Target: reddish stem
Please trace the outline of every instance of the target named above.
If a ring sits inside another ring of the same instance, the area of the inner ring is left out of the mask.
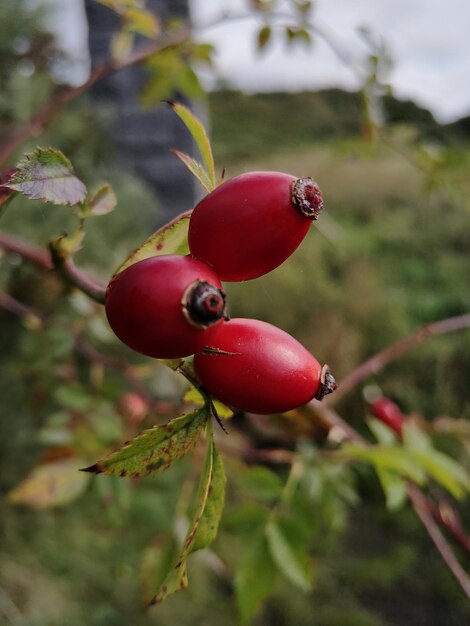
[[[327,404],[334,404],[356,386],[370,376],[377,373],[381,370],[389,363],[416,346],[421,344],[433,337],[470,327],[470,313],[449,318],[427,325],[410,335],[395,342],[365,361],[349,374],[339,381],[337,390],[323,401]]]
[[[163,36],[156,41],[141,47],[123,61],[119,62],[110,59],[95,67],[87,80],[80,86],[63,88],[54,95],[50,101],[41,109],[25,124],[12,133],[0,148],[0,166],[9,159],[20,146],[28,140],[41,134],[45,126],[53,119],[71,102],[109,73],[144,61],[154,54],[162,50],[182,43],[188,38],[190,31],[185,28],[174,34]]]
[[[5,232],[0,231],[0,247],[7,251],[19,254],[21,257],[30,261],[42,268],[48,270],[52,270],[54,267],[49,253],[40,247],[25,240]]]
[[[449,546],[434,520],[429,507],[429,502],[425,495],[413,484],[409,483],[407,487],[408,496],[417,515],[426,529],[435,546],[451,572],[468,598],[470,599],[470,580]]]

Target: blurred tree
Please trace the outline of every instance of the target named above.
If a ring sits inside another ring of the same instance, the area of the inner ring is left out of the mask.
[[[139,93],[147,77],[144,67],[133,65],[106,76],[92,88],[91,95],[97,106],[111,113],[109,121],[110,133],[117,147],[117,157],[125,168],[133,171],[147,183],[159,199],[160,208],[159,219],[163,223],[193,206],[195,191],[194,179],[184,166],[169,150],[175,146],[188,153],[192,153],[192,141],[183,126],[169,108],[162,107],[158,101],[154,106],[144,109],[139,102]],[[111,40],[119,30],[120,20],[116,13],[92,0],[84,0],[89,27],[89,46],[92,64],[96,64],[108,58]],[[188,0],[149,0],[146,5],[154,13],[164,19],[173,18],[189,20]],[[173,94],[180,101],[184,100],[181,94]]]

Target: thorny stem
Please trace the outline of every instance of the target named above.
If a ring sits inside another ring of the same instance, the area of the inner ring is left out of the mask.
[[[0,291],[0,307],[20,318],[30,322],[39,328],[42,326],[43,320],[42,315],[35,311],[6,292]]]
[[[416,513],[447,566],[466,595],[470,599],[470,580],[455,556],[452,550],[436,524],[435,519],[468,551],[470,551],[470,541],[461,528],[449,522],[439,511],[438,507],[414,484],[407,481],[407,495]],[[366,446],[370,445],[355,429],[348,424],[331,408],[320,402],[316,402],[309,405],[320,419],[326,424],[330,424],[331,428],[342,428],[346,438]]]
[[[410,335],[395,342],[386,348],[369,358],[349,374],[339,381],[338,388],[334,393],[324,400],[324,404],[333,405],[356,386],[370,376],[379,372],[389,363],[408,351],[433,337],[470,327],[470,313],[461,315],[449,318],[425,326]]]
[[[76,266],[71,258],[67,258],[59,261],[55,264],[58,271],[65,279],[68,282],[79,289],[97,303],[104,305],[105,301],[105,287],[100,283],[96,282]]]
[[[23,258],[37,265],[43,269],[48,270],[56,269],[64,278],[68,282],[78,288],[92,299],[100,304],[104,304],[105,286],[95,280],[76,266],[71,258],[63,258],[51,245],[50,253],[35,245],[27,241],[10,234],[0,231],[0,247],[4,250],[18,254]]]
[[[407,493],[416,514],[426,529],[436,548],[466,595],[470,600],[470,580],[461,565],[456,559],[454,554],[435,522],[426,497],[414,484],[408,482],[407,489]]]

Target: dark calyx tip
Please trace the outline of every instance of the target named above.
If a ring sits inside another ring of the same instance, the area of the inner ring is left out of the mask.
[[[222,290],[207,282],[203,281],[196,281],[188,290],[183,301],[183,305],[184,309],[187,313],[188,320],[194,325],[200,328],[204,329],[223,318],[227,319],[226,306],[226,295]]]
[[[98,464],[94,464],[85,468],[80,468],[80,471],[92,473],[102,473],[102,471],[99,467]]]
[[[337,389],[338,386],[336,381],[330,370],[328,365],[324,365],[321,372],[321,380],[320,385],[314,398],[320,401],[327,395],[328,395]]]
[[[292,200],[294,204],[304,217],[313,220],[317,219],[324,206],[322,193],[316,182],[311,177],[305,177],[295,180],[292,186]]]

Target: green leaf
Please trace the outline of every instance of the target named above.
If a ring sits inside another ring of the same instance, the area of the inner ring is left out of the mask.
[[[84,469],[84,471],[95,473],[104,473],[108,475],[127,476],[145,476],[166,470],[176,461],[188,453],[195,445],[202,430],[208,419],[208,410],[204,408],[191,413],[171,420],[167,424],[155,426],[143,432],[106,457],[90,467]]]
[[[386,498],[386,505],[389,511],[394,511],[400,509],[406,501],[407,497],[406,483],[404,479],[394,472],[379,467],[376,468],[377,474]]]
[[[387,426],[376,418],[370,417],[366,420],[367,425],[372,432],[379,444],[387,446],[392,446],[396,445],[399,441],[394,431],[393,431]]]
[[[120,265],[114,274],[115,275],[122,271],[131,265],[139,261],[156,256],[168,254],[185,255],[189,253],[189,249],[187,239],[189,226],[190,212],[182,214],[158,230],[147,239],[144,243],[131,253],[127,259]]]
[[[413,457],[411,452],[401,447],[393,447],[378,445],[366,447],[353,444],[347,444],[342,447],[342,452],[348,457],[370,463],[377,469],[389,470],[407,478],[418,484],[422,484],[425,480],[425,474],[420,466]]]
[[[294,585],[305,591],[309,591],[312,587],[312,576],[311,563],[310,559],[306,558],[306,551],[301,547],[300,551],[298,542],[299,536],[284,524],[277,518],[273,518],[266,527],[266,535],[271,553],[272,557],[278,568]]]
[[[203,549],[210,545],[216,538],[224,504],[225,486],[226,479],[223,465],[218,451],[212,438],[211,443],[206,462],[206,466],[204,474],[207,475],[208,489],[207,497],[205,493],[206,488],[205,484],[201,481],[197,501],[201,502],[206,498],[202,516],[198,524],[196,533],[190,548],[189,553]]]
[[[470,477],[466,470],[462,466],[446,455],[432,448],[428,450],[414,450],[410,452],[413,458],[422,468],[425,472],[455,497],[459,499],[463,498],[470,490]]]
[[[117,200],[116,195],[112,187],[109,183],[103,183],[94,191],[89,200],[87,210],[87,214],[94,216],[100,216],[105,215],[113,211],[117,205]]]
[[[143,600],[146,604],[150,602],[154,594],[155,589],[160,587],[163,583],[169,571],[178,555],[179,544],[174,535],[165,534],[161,536],[144,550],[140,565],[140,576]]]
[[[258,503],[250,502],[237,505],[229,510],[228,514],[224,515],[223,528],[235,535],[239,535],[243,533],[253,534],[253,531],[257,531],[264,527],[267,521],[268,509]]]
[[[221,461],[214,443],[211,429],[209,429],[206,457],[197,497],[196,511],[184,543],[182,551],[174,568],[170,571],[158,592],[151,601],[150,604],[160,603],[172,593],[186,588],[188,584],[187,569],[187,558],[190,553],[208,546],[216,536],[224,501],[225,477]]]
[[[272,31],[271,27],[270,27],[266,25],[259,30],[258,35],[258,50],[262,50],[266,47],[270,40],[271,39]]]
[[[432,443],[430,439],[423,431],[423,430],[416,425],[408,422],[404,424],[403,431],[403,442],[405,447],[413,450],[417,450],[426,451],[432,449]]]
[[[83,460],[75,459],[67,459],[38,466],[18,485],[7,496],[9,501],[15,504],[20,504],[39,509],[45,509],[53,507],[66,505],[73,501],[85,491],[91,477],[79,471],[79,467],[83,464]]]
[[[259,609],[264,601],[273,593],[276,580],[276,568],[265,535],[261,534],[253,536],[243,543],[244,551],[235,575],[235,587],[237,603],[242,623],[247,623]]]
[[[271,501],[279,498],[283,488],[282,482],[277,474],[265,467],[261,466],[253,466],[242,470],[238,475],[238,479],[244,488],[250,492],[257,500],[266,501]]]
[[[49,149],[38,148],[34,151],[25,155],[18,165],[15,172],[4,186],[9,189],[17,191],[31,199],[38,199],[58,205],[75,205],[85,200],[86,194],[86,187],[75,175],[71,162],[58,150],[49,148]]]
[[[208,192],[212,191],[212,186],[207,173],[202,164],[187,154],[175,149],[170,150],[184,163],[187,168],[196,178],[204,189]]]
[[[200,151],[203,161],[211,186],[211,190],[215,188],[216,184],[215,169],[214,161],[210,142],[203,125],[186,106],[171,101],[169,104],[187,127]]]

